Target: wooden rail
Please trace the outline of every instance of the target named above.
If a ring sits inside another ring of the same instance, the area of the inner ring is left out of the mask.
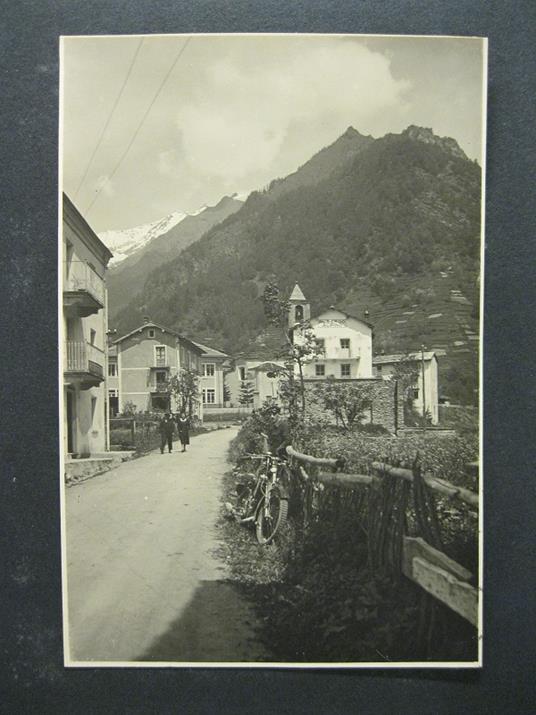
[[[335,469],[340,464],[340,460],[329,458],[319,458],[309,455],[304,454],[297,451],[291,446],[287,446],[286,451],[288,455],[300,461],[317,466],[327,466],[331,467]]]
[[[328,473],[322,472],[318,474],[318,481],[326,485],[333,485],[345,487],[350,487],[356,485],[370,485],[373,481],[377,481],[376,477],[372,475],[356,474],[349,474],[340,472],[336,473]]]
[[[456,612],[476,627],[478,626],[478,589],[468,582],[474,580],[471,572],[421,538],[403,536],[401,572],[434,597]],[[414,475],[412,470],[393,466],[382,462],[372,462],[372,469],[376,474],[351,474],[347,473],[318,471],[313,480],[324,485],[348,488],[359,485],[367,486],[380,480],[380,474],[386,475],[413,483]],[[430,489],[450,498],[458,498],[474,509],[479,509],[479,498],[477,494],[468,489],[454,485],[447,481],[437,478],[428,472],[422,475],[424,482]],[[340,460],[316,457],[299,452],[289,445],[286,449],[288,455],[298,461],[314,467],[330,467],[335,470],[341,465]],[[300,463],[297,471],[304,483],[311,481],[311,477]]]
[[[450,498],[458,498],[475,509],[479,509],[479,498],[477,494],[465,488],[454,485],[447,481],[434,477],[430,472],[423,474],[423,478],[426,484],[429,488]],[[413,472],[409,469],[400,468],[379,462],[373,462],[372,467],[374,471],[383,473],[387,475],[404,479],[411,482],[413,481]]]
[[[424,480],[429,488],[449,498],[458,498],[476,510],[479,508],[479,495],[470,490],[453,484],[434,476],[428,472],[422,475]],[[318,480],[325,483],[336,484],[347,486],[372,483],[375,477],[371,475],[339,473],[334,474],[322,472],[318,475]],[[288,455],[301,462],[316,466],[326,466],[335,469],[340,465],[340,460],[329,458],[319,458],[299,452],[289,445],[286,449]],[[386,474],[393,477],[401,478],[412,483],[414,477],[412,470],[393,466],[380,462],[372,462],[373,471]]]
[[[420,538],[404,537],[403,543],[402,566],[402,571],[404,575],[471,623],[476,627],[478,623],[478,590],[467,582],[472,579],[472,574],[463,567],[436,549]]]

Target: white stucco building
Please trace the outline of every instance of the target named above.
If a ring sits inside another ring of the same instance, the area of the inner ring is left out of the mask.
[[[224,376],[229,364],[229,356],[221,351],[196,341],[191,341],[204,352],[200,357],[200,370],[199,387],[203,404],[206,410],[220,408],[224,407],[225,402],[224,387]]]
[[[430,351],[418,351],[407,355],[397,354],[375,356],[372,361],[375,377],[380,377],[384,379],[391,379],[395,374],[400,363],[407,363],[416,375],[415,383],[409,387],[414,407],[419,414],[429,413],[432,425],[438,424],[439,414],[438,364],[436,352]]]
[[[101,454],[108,449],[106,394],[107,364],[106,346],[107,298],[105,276],[107,266],[112,254],[97,236],[68,197],[63,193],[62,216],[63,324],[62,332],[64,451],[68,460],[75,458],[86,458]]]
[[[339,379],[369,379],[373,377],[372,366],[372,325],[365,320],[349,314],[332,306],[315,317],[310,318],[310,305],[297,283],[290,297],[289,328],[292,332],[294,343],[298,344],[303,341],[303,335],[301,321],[306,321],[306,328],[312,330],[318,344],[322,350],[321,355],[304,366],[304,377],[321,379],[332,377]]]

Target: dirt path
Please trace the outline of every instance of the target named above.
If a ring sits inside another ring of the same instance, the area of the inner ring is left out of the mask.
[[[255,638],[255,619],[252,606],[235,590],[223,561],[214,555],[222,540],[216,524],[221,502],[221,478],[228,466],[226,459],[227,447],[237,430],[226,429],[195,437],[187,453],[162,454],[158,451],[140,459],[128,462],[105,474],[66,489],[66,548],[70,661],[237,661],[264,660],[265,654]]]

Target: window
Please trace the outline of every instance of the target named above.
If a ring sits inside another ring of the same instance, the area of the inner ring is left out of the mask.
[[[108,391],[109,397],[109,417],[115,417],[119,410],[118,389],[111,389]]]
[[[90,332],[90,344],[95,346],[96,332],[94,329],[91,329]]]
[[[304,315],[303,306],[299,305],[298,304],[295,308],[295,320],[298,321],[302,321]]]
[[[156,371],[156,382],[157,386],[160,386],[166,383],[167,377],[167,373],[164,371]]]
[[[325,339],[323,338],[315,338],[317,346],[320,351],[325,352]]]
[[[213,377],[215,373],[215,365],[211,363],[203,363],[203,377]]]
[[[350,377],[351,373],[351,365],[349,364],[341,364],[341,377]]]
[[[94,419],[95,415],[97,401],[97,397],[91,397],[91,423],[93,424]]]
[[[153,410],[163,411],[169,409],[169,403],[167,397],[161,396],[152,396],[151,401],[151,406]]]
[[[155,366],[166,366],[166,346],[155,346]]]
[[[412,399],[414,400],[418,400],[419,398],[419,389],[417,388],[413,388],[411,392]]]
[[[315,367],[315,375],[319,377],[325,376],[325,365],[323,364],[316,364]]]
[[[350,339],[348,338],[341,338],[340,341],[340,345],[341,349],[349,350],[350,348]]]
[[[203,404],[214,404],[215,402],[215,390],[213,389],[204,389],[202,394],[203,398]]]
[[[243,367],[239,367],[239,376],[241,381],[245,381],[246,379],[246,368],[242,366]]]
[[[111,377],[116,377],[117,375],[117,364],[111,361],[108,365],[108,376]]]
[[[155,336],[155,330],[153,329],[149,329],[148,332],[148,337],[150,338],[154,338]]]
[[[381,375],[382,373],[382,365],[377,365],[376,367],[376,371],[377,375]]]

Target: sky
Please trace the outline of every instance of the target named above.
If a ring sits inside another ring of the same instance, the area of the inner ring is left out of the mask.
[[[191,213],[206,205],[215,205],[224,195],[244,195],[292,172],[322,148],[334,142],[349,126],[375,138],[402,131],[411,124],[432,128],[436,135],[454,137],[470,159],[482,162],[483,43],[476,38],[268,35],[181,35],[149,36],[65,37],[62,46],[62,96],[61,103],[62,187],[95,231],[126,228],[152,222],[175,211]]]

